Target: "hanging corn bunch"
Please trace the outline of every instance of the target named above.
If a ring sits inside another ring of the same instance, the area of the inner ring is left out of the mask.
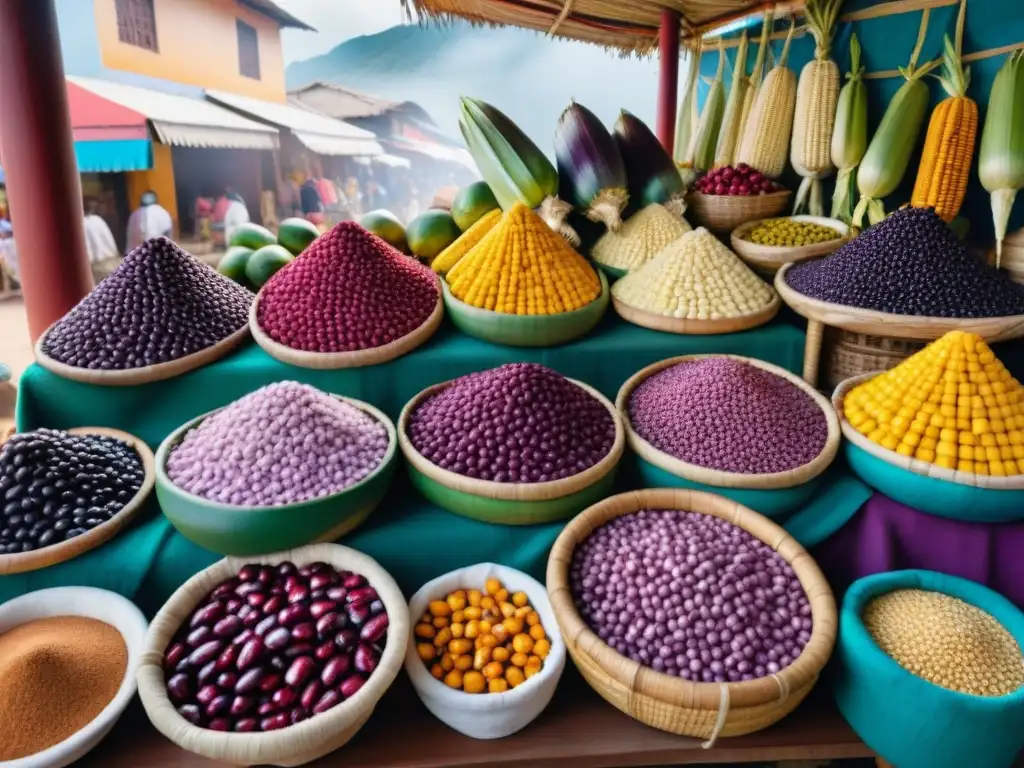
[[[1024,51],[1018,51],[1010,55],[997,74],[992,87],[981,142],[979,162],[979,174],[983,187],[990,193],[997,248],[997,266],[1001,263],[1002,244],[1017,191],[1024,187]]]
[[[927,7],[923,12],[917,41],[908,66],[899,69],[905,80],[891,100],[861,162],[857,175],[858,190],[861,196],[853,215],[853,224],[861,228],[865,212],[871,225],[876,224],[885,217],[883,198],[895,191],[905,174],[925,117],[929,98],[928,89],[922,78],[940,64],[938,59],[918,68],[917,64],[926,35],[930,12]]]
[[[735,145],[732,159],[729,164],[735,164],[739,153],[740,146],[751,111],[762,83],[765,64],[767,59],[770,55],[770,38],[774,17],[773,12],[767,11],[764,17],[758,51],[753,70],[749,78],[749,84],[743,95]]]
[[[851,64],[846,83],[840,91],[831,144],[831,161],[838,170],[831,211],[831,216],[848,224],[852,222],[853,207],[856,194],[856,170],[864,155],[867,143],[867,88],[862,78],[864,70],[860,61],[861,49],[856,34],[852,34],[850,42]]]
[[[795,18],[792,23],[777,64],[767,75],[754,103],[744,133],[737,158],[740,163],[745,163],[772,179],[777,178],[784,170],[786,164],[793,120],[797,86],[795,73],[786,66],[795,26]]]
[[[821,180],[831,174],[834,169],[831,159],[831,143],[837,106],[840,79],[838,66],[829,56],[832,39],[842,0],[807,0],[805,10],[806,24],[815,41],[814,57],[801,71],[797,91],[790,154],[792,166],[803,179],[795,197],[794,214],[802,213],[808,204],[811,215],[819,216],[824,215]]]
[[[746,32],[741,37],[733,70],[731,88],[727,98],[715,152],[714,167],[730,166],[734,164],[736,149],[739,142],[739,133],[743,104],[747,93],[750,89],[750,80],[746,73],[746,63],[748,44]]]
[[[700,63],[702,47],[702,39],[698,37],[690,56],[690,66],[678,112],[674,148],[674,158],[677,165],[692,164],[692,156],[689,151],[699,123],[699,111],[697,101],[697,91],[696,84],[700,69]]]
[[[978,105],[965,95],[970,81],[970,69],[961,62],[966,0],[961,0],[957,22],[955,46],[945,35],[943,60],[944,76],[938,77],[949,97],[938,104],[932,114],[927,131],[925,144],[911,200],[913,207],[931,207],[948,223],[955,218],[963,203],[974,152],[978,123]]]
[[[715,77],[710,86],[694,140],[693,163],[694,170],[700,173],[710,170],[714,163],[715,153],[725,105],[725,97],[723,79],[725,53],[722,39],[719,37],[719,59]]]

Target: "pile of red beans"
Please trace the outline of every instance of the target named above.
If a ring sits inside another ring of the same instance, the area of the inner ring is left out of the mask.
[[[439,294],[437,278],[429,267],[407,257],[354,222],[343,222],[317,240],[297,259],[272,277],[262,290],[257,311],[259,327],[275,341],[293,349],[321,353],[353,352],[382,346],[400,339],[424,324],[436,308]]]
[[[288,561],[275,566],[248,564],[236,576],[218,585],[197,607],[176,634],[165,653],[164,666],[168,696],[181,716],[195,725],[213,730],[244,732],[279,730],[324,712],[355,695],[376,670],[387,641],[389,618],[375,589],[359,574],[336,570],[323,562],[298,567]]]

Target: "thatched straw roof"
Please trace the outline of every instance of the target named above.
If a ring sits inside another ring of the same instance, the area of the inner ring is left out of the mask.
[[[648,53],[657,47],[661,13],[666,8],[679,12],[681,19],[681,36],[686,39],[747,15],[774,8],[777,16],[803,7],[802,0],[403,0],[403,4],[414,7],[420,16],[427,19],[466,19],[474,23],[504,26],[518,26],[632,52]]]

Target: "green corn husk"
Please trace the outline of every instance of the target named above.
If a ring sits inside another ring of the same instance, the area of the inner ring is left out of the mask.
[[[929,92],[923,76],[940,65],[942,59],[934,60],[918,68],[917,63],[926,34],[930,11],[927,7],[923,12],[918,38],[908,66],[899,69],[905,80],[890,102],[860,164],[857,174],[857,184],[861,197],[853,213],[854,226],[861,227],[866,212],[871,225],[878,223],[885,217],[883,198],[895,191],[906,172],[926,115],[929,101]]]
[[[724,46],[719,38],[719,59],[715,77],[710,86],[694,142],[693,165],[695,171],[702,172],[709,170],[714,165],[715,153],[725,106],[725,98],[723,78],[725,55]]]
[[[692,140],[699,124],[699,110],[697,102],[697,91],[696,84],[699,73],[702,48],[702,40],[698,38],[694,49],[689,57],[690,61],[690,67],[679,108],[676,127],[676,134],[674,146],[674,159],[678,165],[692,164],[692,156],[689,151],[692,145]]]
[[[749,42],[745,31],[741,37],[733,70],[731,86],[725,106],[715,151],[714,167],[730,166],[734,164],[736,150],[740,136],[739,131],[743,115],[742,111],[746,95],[751,86],[750,79],[746,74],[746,62]]]
[[[831,158],[838,171],[832,204],[831,217],[852,224],[854,204],[856,196],[856,170],[866,151],[867,141],[868,96],[866,85],[863,81],[864,68],[861,64],[861,48],[856,34],[852,34],[850,42],[851,64],[846,83],[840,91],[831,146]]]
[[[998,72],[992,86],[987,113],[982,134],[979,158],[979,174],[983,187],[990,193],[996,239],[997,267],[1001,264],[1002,244],[1017,192],[1024,187],[1024,51],[1018,51],[1010,55]]]
[[[686,207],[684,197],[686,188],[679,170],[658,139],[644,123],[626,110],[622,110],[612,132],[626,169],[631,210],[640,210],[652,203],[659,203],[677,215],[682,216]]]

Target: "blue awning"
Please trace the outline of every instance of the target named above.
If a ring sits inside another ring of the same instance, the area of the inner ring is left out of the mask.
[[[153,167],[151,144],[150,139],[120,139],[116,140],[87,140],[74,142],[78,168],[79,172],[119,172],[145,170]]]

